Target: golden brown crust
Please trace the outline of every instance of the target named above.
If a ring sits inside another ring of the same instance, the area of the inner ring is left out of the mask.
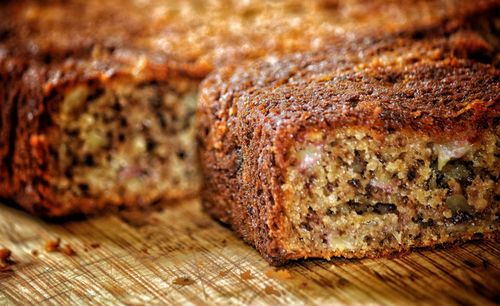
[[[320,127],[330,127],[351,124],[369,125],[384,130],[408,128],[447,138],[447,133],[457,134],[463,131],[470,134],[463,137],[472,138],[483,129],[491,127],[499,111],[499,71],[495,67],[472,60],[457,57],[453,44],[449,39],[428,39],[421,41],[403,38],[397,38],[379,41],[358,42],[320,52],[288,56],[277,61],[273,58],[243,66],[232,66],[225,68],[205,81],[205,96],[218,96],[232,95],[231,104],[225,105],[234,116],[240,116],[254,120],[264,117],[270,117],[269,123],[274,129],[293,121],[293,126],[314,125]]]
[[[409,1],[397,0],[386,1],[344,0],[331,2],[322,0],[312,1],[287,0],[275,1],[252,1],[245,3],[227,0],[210,2],[190,1],[105,1],[89,0],[55,1],[51,0],[37,1],[24,0],[3,2],[0,14],[0,56],[30,58],[46,63],[51,63],[77,59],[86,60],[110,58],[114,61],[136,61],[143,58],[202,77],[214,67],[226,62],[288,52],[317,50],[334,42],[348,38],[370,36],[383,36],[389,33],[419,33],[431,31],[449,31],[463,23],[463,19],[490,11],[500,4],[497,0],[462,1],[458,0]]]
[[[273,264],[281,264],[289,260],[311,256],[308,252],[288,252],[286,245],[287,241],[284,216],[283,175],[288,165],[287,153],[293,144],[299,142],[305,131],[316,130],[325,132],[342,126],[366,126],[386,135],[401,130],[430,137],[437,143],[444,140],[465,140],[475,143],[486,130],[495,131],[500,117],[500,71],[488,63],[479,63],[468,52],[457,54],[453,38],[399,38],[356,42],[324,51],[288,56],[278,59],[270,58],[248,65],[227,67],[210,76],[203,84],[199,108],[199,146],[205,183],[202,195],[204,208],[212,215],[228,224],[249,243],[253,245]],[[385,256],[385,252],[361,253],[329,253],[318,257],[344,256],[348,257]],[[471,239],[472,235],[464,234],[458,237],[450,238],[449,242]],[[432,246],[431,241],[422,241],[417,246]]]

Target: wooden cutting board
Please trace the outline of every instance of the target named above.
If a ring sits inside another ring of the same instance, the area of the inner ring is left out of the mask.
[[[274,305],[375,304],[429,304],[437,305],[460,304],[492,305],[500,303],[500,244],[493,242],[473,242],[447,249],[416,252],[396,259],[334,260],[330,262],[311,260],[297,263],[278,269],[269,266],[254,249],[239,240],[226,228],[201,213],[198,200],[192,200],[142,218],[124,220],[116,216],[107,216],[83,220],[76,220],[58,224],[46,223],[14,208],[0,205],[0,246],[9,248],[16,263],[12,265],[12,271],[0,272],[0,305],[20,304],[123,304],[127,305],[160,304]],[[60,238],[62,246],[69,243],[76,252],[76,256],[44,250],[45,241]]]

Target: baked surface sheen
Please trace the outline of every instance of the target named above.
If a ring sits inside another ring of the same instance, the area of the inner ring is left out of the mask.
[[[462,30],[445,36],[404,37],[356,41],[322,51],[265,59],[251,65],[227,67],[210,76],[203,84],[199,108],[198,140],[204,176],[203,203],[208,212],[229,225],[248,242],[252,244],[273,264],[282,264],[290,260],[311,257],[330,258],[335,256],[358,257],[387,255],[417,247],[428,247],[472,239],[496,237],[498,232],[499,186],[499,164],[500,72],[494,65],[498,54],[482,33]]]

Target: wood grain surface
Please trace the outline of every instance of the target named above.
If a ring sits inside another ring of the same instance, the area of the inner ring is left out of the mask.
[[[225,227],[209,218],[200,211],[199,201],[192,200],[142,218],[120,218],[116,216],[106,216],[82,220],[75,220],[57,224],[44,222],[14,208],[0,205],[0,246],[9,248],[16,263],[11,266],[12,271],[0,272],[0,305],[107,304],[111,305],[176,304],[201,305],[303,305],[345,304],[364,305],[406,305],[410,304],[429,305],[494,305],[500,303],[500,246],[498,242],[472,242],[448,249],[426,250],[391,259],[344,260],[337,259],[330,262],[315,260],[300,262],[278,269],[270,267],[255,250],[242,242]],[[69,243],[76,252],[75,257],[61,252],[46,252],[45,241],[60,238],[62,247]]]

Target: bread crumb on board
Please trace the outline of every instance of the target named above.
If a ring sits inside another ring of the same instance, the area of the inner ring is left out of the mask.
[[[271,286],[266,286],[264,290],[265,293],[269,295],[274,295],[279,296],[281,295],[280,292],[275,289]]]
[[[248,280],[253,278],[253,276],[252,276],[250,271],[246,271],[242,273],[241,272],[240,277],[244,280]]]
[[[15,263],[15,261],[11,259],[12,254],[11,250],[7,248],[0,248],[0,272],[11,272],[12,270],[11,265]]]
[[[46,241],[45,244],[45,251],[50,253],[51,252],[60,252],[65,255],[70,256],[75,256],[78,254],[77,253],[74,249],[71,244],[67,243],[62,246],[61,245],[61,239],[59,238],[54,238],[56,239],[51,239]]]
[[[293,276],[288,270],[284,269],[279,269],[281,270],[270,270],[266,272],[266,276],[280,280],[288,280],[293,278]]]
[[[173,284],[178,285],[184,286],[189,285],[191,285],[195,283],[195,281],[189,277],[179,277],[175,279],[174,278]]]
[[[59,251],[60,247],[61,239],[59,238],[55,238],[57,239],[51,239],[46,241],[45,244],[45,251],[50,252],[54,252]]]
[[[227,272],[225,271],[221,271],[217,274],[221,277],[223,277],[227,275]]]
[[[68,256],[76,256],[77,254],[75,250],[74,250],[70,244],[65,244],[63,248],[61,250],[62,253]]]
[[[6,262],[11,260],[10,258],[12,254],[11,250],[7,248],[1,248],[0,251],[0,261],[2,262]]]

